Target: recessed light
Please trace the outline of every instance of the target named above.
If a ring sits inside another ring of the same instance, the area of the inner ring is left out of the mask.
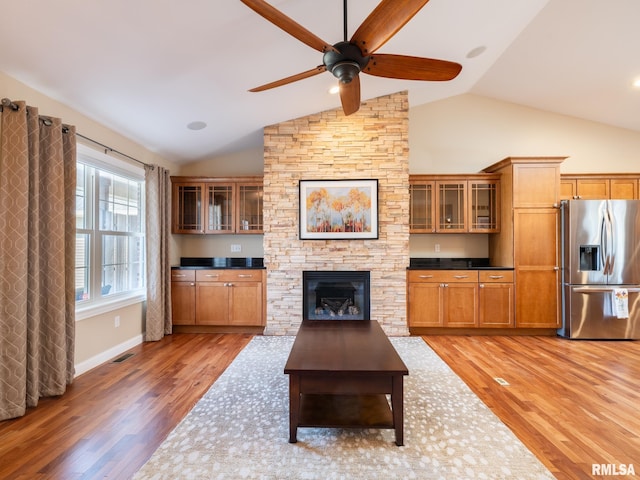
[[[481,55],[481,54],[485,52],[487,47],[485,46],[479,46],[474,48],[467,53],[466,58],[474,58]]]
[[[334,85],[327,91],[331,94],[335,94],[339,93],[339,85]]]
[[[635,88],[640,88],[640,78],[636,78],[638,79],[634,80],[633,85]]]
[[[193,121],[187,125],[187,128],[191,130],[201,130],[205,128],[206,128],[207,124],[205,122],[201,121]]]

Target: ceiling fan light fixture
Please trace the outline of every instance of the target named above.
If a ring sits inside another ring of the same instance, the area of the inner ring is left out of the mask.
[[[333,66],[331,72],[340,82],[345,84],[351,82],[354,77],[358,75],[360,71],[360,67],[358,63],[354,61],[342,61],[344,62],[339,62]]]

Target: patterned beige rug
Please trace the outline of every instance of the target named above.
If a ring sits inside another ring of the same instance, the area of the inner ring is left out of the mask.
[[[552,475],[494,414],[470,390],[419,337],[392,337],[391,341],[409,369],[409,376],[405,378],[405,447],[395,446],[393,430],[298,428],[298,444],[288,444],[288,377],[282,371],[295,337],[261,336],[254,338],[135,476],[136,480],[159,479],[365,479],[554,479]]]

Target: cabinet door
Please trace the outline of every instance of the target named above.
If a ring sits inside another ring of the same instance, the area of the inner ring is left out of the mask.
[[[195,309],[196,293],[195,282],[191,281],[175,281],[171,283],[171,295],[172,325],[195,325]]]
[[[562,179],[561,177],[560,184],[560,200],[568,200],[575,199],[577,195],[576,188],[576,180],[572,179]]]
[[[478,303],[478,283],[450,283],[443,286],[443,325],[446,327],[477,327]]]
[[[464,179],[460,181],[436,181],[436,232],[461,233],[467,231],[466,206],[466,187],[467,183]]]
[[[430,233],[435,232],[435,203],[434,196],[435,182],[424,181],[424,182],[410,184],[410,233]]]
[[[479,311],[478,322],[480,327],[487,328],[506,328],[514,326],[514,287],[513,283],[481,283],[479,286]]]
[[[586,200],[591,199],[609,199],[609,186],[610,188],[609,180],[605,178],[582,178],[577,180],[576,189],[577,198]]]
[[[224,282],[197,282],[196,287],[196,324],[203,325],[227,325],[229,322],[229,289]]]
[[[559,164],[546,164],[527,163],[513,165],[513,207],[520,208],[552,207],[558,204],[560,195],[560,181]]]
[[[233,217],[233,184],[206,184],[206,212],[205,233],[228,233],[233,232],[234,228]]]
[[[617,178],[616,179],[612,178],[610,181],[610,199],[638,199],[638,179],[630,178],[629,179]]]
[[[228,284],[229,294],[229,325],[263,325],[262,310],[262,283],[258,282],[234,282]]]
[[[500,210],[499,183],[495,180],[468,180],[468,201],[469,209],[468,213],[469,225],[469,232],[474,233],[495,233],[500,231]]]
[[[409,283],[408,290],[408,323],[409,327],[438,327],[443,326],[442,319],[442,297],[440,283],[426,283]]]
[[[236,201],[237,208],[236,223],[236,233],[244,233],[257,234],[263,232],[263,185],[258,183],[240,183],[236,185],[238,197]]]
[[[204,185],[200,183],[174,183],[172,188],[173,192],[172,199],[172,233],[194,233],[201,234],[205,231],[203,222],[204,218]]]
[[[515,318],[516,326],[527,328],[557,328],[560,323],[560,294],[558,252],[559,227],[558,222],[558,209],[514,209],[514,236],[515,240],[514,251],[516,287]]]

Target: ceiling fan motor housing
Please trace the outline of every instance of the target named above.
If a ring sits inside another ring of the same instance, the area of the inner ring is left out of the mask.
[[[327,51],[323,57],[323,63],[328,71],[338,78],[341,83],[350,83],[354,77],[358,75],[360,71],[365,68],[369,61],[370,56],[363,56],[359,47],[352,43],[343,41],[334,45],[337,51]]]

